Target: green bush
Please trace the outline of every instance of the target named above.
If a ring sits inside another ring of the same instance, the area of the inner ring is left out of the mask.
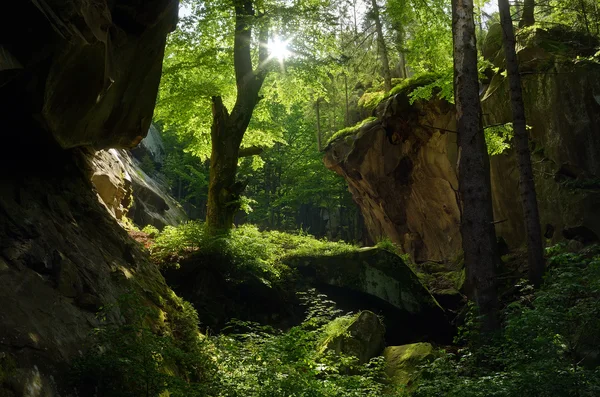
[[[556,247],[550,250],[549,268],[542,288],[538,292],[523,283],[520,298],[504,310],[504,329],[488,343],[477,343],[478,336],[473,321],[465,328],[470,345],[458,354],[446,354],[426,367],[420,384],[414,395],[420,396],[600,396],[600,370],[598,358],[600,349],[600,247],[592,247],[579,254],[567,253]]]

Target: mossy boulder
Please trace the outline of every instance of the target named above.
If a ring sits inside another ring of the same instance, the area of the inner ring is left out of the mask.
[[[384,249],[374,248],[365,248],[357,251],[328,256],[303,256],[291,257],[286,260],[287,264],[298,269],[302,274],[318,282],[337,287],[345,288],[371,295],[385,301],[399,309],[412,313],[418,313],[426,309],[437,309],[443,311],[428,291],[424,288],[416,274],[406,264],[401,257]]]
[[[448,340],[451,331],[444,311],[435,299],[421,283],[418,277],[400,256],[383,249],[375,248],[364,248],[356,251],[327,255],[306,255],[289,257],[285,259],[286,264],[298,270],[300,288],[308,286],[316,288],[338,304],[343,310],[370,310],[385,317],[386,339],[389,343],[400,344],[432,338],[436,340]]]
[[[367,362],[372,358],[380,355],[384,347],[385,343],[384,337],[385,333],[385,328],[379,317],[371,311],[364,311],[350,318],[344,317],[335,320],[326,327],[326,332],[329,331],[330,333],[323,343],[323,350],[327,349],[339,353],[356,357],[361,364]]]
[[[424,364],[434,359],[436,354],[432,345],[428,343],[415,343],[401,346],[390,346],[386,348],[383,353],[385,361],[385,370],[391,382],[395,386],[404,387],[406,391],[411,391],[414,387],[421,371],[419,367]]]

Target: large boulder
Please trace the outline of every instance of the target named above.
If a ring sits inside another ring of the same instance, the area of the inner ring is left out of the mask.
[[[436,356],[436,352],[431,344],[427,343],[415,343],[406,345],[386,347],[383,353],[385,361],[385,371],[393,385],[402,388],[407,391],[413,390],[416,382],[421,372],[420,366],[433,360]]]
[[[313,255],[295,256],[284,259],[285,263],[298,270],[300,276],[299,283],[313,287],[326,294],[343,309],[351,311],[370,310],[385,316],[387,332],[386,337],[389,343],[405,343],[412,340],[424,340],[429,339],[448,340],[450,329],[444,311],[419,280],[417,276],[397,254],[378,248],[365,248],[354,252],[331,255]]]
[[[333,329],[333,331],[323,343],[323,347],[338,354],[343,354],[356,357],[359,363],[363,364],[369,361],[370,359],[380,355],[385,345],[385,327],[377,315],[369,311],[364,311],[348,319],[345,317],[341,317],[332,321],[325,329]]]
[[[106,207],[110,214],[118,220],[124,220],[125,215],[139,227],[151,225],[160,229],[167,225],[175,226],[183,221],[187,220],[187,216],[181,205],[168,193],[168,186],[158,178],[150,176],[141,168],[139,162],[133,158],[128,151],[121,149],[110,149],[96,152],[91,161],[93,171],[92,180],[101,201]]]
[[[38,0],[2,2],[0,16],[0,109],[3,122],[0,126],[5,152],[0,158],[0,367],[0,396],[56,396],[73,394],[64,389],[69,361],[79,356],[92,329],[98,325],[98,308],[112,306],[122,294],[137,290],[149,305],[173,308],[172,294],[158,270],[101,205],[93,191],[87,153],[75,147],[86,145],[97,147],[132,147],[142,139],[149,127],[161,72],[163,52],[167,33],[175,28],[178,0],[155,0],[143,2],[130,0]],[[119,319],[119,314],[115,308],[109,315],[110,320]]]
[[[378,121],[364,126],[353,136],[333,142],[328,148],[324,159],[325,165],[346,179],[354,200],[360,208],[372,241],[377,241],[382,236],[386,236],[399,245],[417,261],[435,260],[439,261],[458,256],[461,249],[461,237],[459,231],[460,211],[457,202],[458,183],[455,168],[457,156],[456,135],[447,131],[455,131],[455,118],[453,106],[443,101],[418,102],[411,106],[405,94],[400,94],[381,104],[378,109],[379,117]]]

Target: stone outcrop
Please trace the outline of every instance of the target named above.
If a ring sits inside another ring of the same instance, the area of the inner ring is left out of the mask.
[[[399,245],[417,261],[433,260],[438,261],[456,257],[461,252],[461,239],[459,231],[460,211],[457,203],[456,148],[456,135],[450,132],[455,130],[455,120],[453,108],[444,101],[417,102],[411,107],[405,94],[399,94],[377,108],[379,119],[364,126],[356,134],[334,142],[327,148],[324,160],[326,166],[344,177],[348,182],[353,198],[361,209],[370,236],[375,242],[385,235]]]
[[[443,310],[438,303],[421,283],[418,277],[399,256],[386,250],[375,248],[365,248],[355,252],[332,255],[317,255],[295,256],[287,258],[283,261],[299,271],[299,290],[306,286],[313,287],[325,294],[346,311],[370,310],[385,317],[387,331],[386,340],[390,343],[405,343],[412,340],[448,340],[450,329],[449,322]]]
[[[89,145],[97,148],[134,146],[144,137],[149,127],[161,72],[163,51],[167,33],[174,28],[177,18],[177,0],[155,0],[144,2],[125,0],[38,0],[4,2],[0,16],[0,108],[4,154],[0,157],[0,367],[0,395],[21,396],[65,396],[66,363],[79,355],[92,328],[98,325],[96,314],[100,307],[112,304],[124,293],[135,290],[141,293],[149,304],[167,311],[176,307],[171,298],[172,294],[156,267],[149,262],[147,256],[104,209],[93,192],[87,158],[90,154],[77,146]],[[116,309],[108,315],[113,322],[120,317]]]
[[[133,157],[128,150],[120,149],[111,149],[97,151],[91,161],[93,171],[92,180],[101,201],[115,218],[121,221],[125,215],[141,228],[147,225],[151,225],[160,229],[167,225],[176,225],[187,219],[187,215],[181,206],[168,192],[168,185],[162,181],[160,173],[156,172],[151,176],[142,169],[140,161]],[[144,155],[157,164],[164,160],[164,148],[161,152],[162,142],[156,130],[154,132],[150,131],[148,137],[142,141]],[[144,140],[148,139],[152,142],[144,144]]]
[[[327,147],[324,164],[348,180],[349,189],[364,215],[366,225],[373,240],[386,235],[418,261],[454,261],[461,250],[460,219],[457,191],[457,162],[454,109],[451,105],[436,99],[409,105],[404,91],[381,103],[375,111],[378,118],[352,135],[336,140]],[[523,82],[525,104],[533,147],[532,157],[544,236],[552,243],[565,239],[576,239],[586,243],[597,241],[600,234],[600,77],[600,65],[594,62],[572,62],[580,49],[572,41],[560,42],[560,46],[546,44],[554,35],[539,29],[529,37],[522,37],[519,55],[524,69]],[[518,172],[513,152],[509,149],[505,153],[491,157],[492,194],[497,233],[513,247],[521,246],[525,240],[521,205],[518,187]],[[482,102],[485,125],[510,123],[511,115],[507,79],[498,73],[484,90]],[[495,62],[502,62],[497,41],[490,39],[485,53]],[[561,53],[554,53],[552,48],[563,48]]]
[[[103,0],[40,0],[5,3],[0,19],[3,57],[12,59],[10,70],[0,70],[3,92],[10,93],[11,101],[1,108],[13,107],[42,123],[44,127],[64,149],[88,144],[97,148],[118,147],[134,147],[146,134],[150,125],[161,73],[166,34],[176,28],[178,0],[155,0],[144,2],[125,0],[107,2]],[[27,18],[27,32],[23,31],[23,20]]]
[[[383,353],[385,361],[385,371],[393,385],[403,387],[407,391],[413,391],[421,371],[419,367],[434,359],[437,355],[432,345],[428,343],[415,343],[406,345],[386,347]]]

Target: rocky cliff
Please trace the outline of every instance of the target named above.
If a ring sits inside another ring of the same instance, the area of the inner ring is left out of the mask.
[[[457,192],[457,165],[455,116],[453,106],[441,100],[417,101],[410,106],[407,96],[411,86],[380,103],[374,111],[376,119],[350,134],[335,140],[326,148],[325,165],[346,179],[354,199],[360,207],[372,239],[387,235],[418,261],[446,261],[454,259],[461,249],[459,226],[460,213]],[[574,61],[574,57],[582,54],[575,41],[559,41],[561,52],[556,53],[556,33],[539,30],[522,39],[519,54],[523,69],[523,83],[528,123],[531,127],[533,158],[542,225],[548,239],[555,242],[565,238],[592,241],[600,237],[600,140],[600,64],[593,61]],[[504,154],[492,156],[491,163],[494,211],[498,234],[506,239],[512,247],[520,246],[524,240],[522,213],[518,188],[518,172],[512,150],[507,150]],[[507,79],[499,73],[483,91],[482,105],[486,126],[511,122]],[[496,41],[496,48],[489,51],[490,58],[501,65],[502,61]]]
[[[63,386],[65,362],[79,354],[84,339],[97,323],[95,314],[99,307],[109,305],[125,292],[135,290],[141,292],[149,302],[167,312],[177,309],[162,276],[98,201],[90,181],[93,171],[87,166],[91,151],[79,147],[89,145],[97,148],[134,146],[144,137],[149,127],[159,81],[166,34],[177,24],[177,0],[133,1],[36,0],[3,4],[0,19],[0,104],[4,153],[0,158],[0,374],[0,396],[55,396]],[[113,312],[114,319],[119,319],[118,312]]]
[[[111,149],[97,151],[91,159],[91,165],[93,170],[92,181],[100,199],[112,216],[123,224],[129,218],[137,227],[142,228],[147,225],[151,225],[160,229],[167,225],[175,226],[188,218],[182,207],[169,193],[169,188],[162,175],[157,171],[152,171],[144,170],[139,158],[147,159],[153,163],[160,164],[164,161],[164,151],[160,134],[153,126],[149,132],[134,152],[124,149]]]

